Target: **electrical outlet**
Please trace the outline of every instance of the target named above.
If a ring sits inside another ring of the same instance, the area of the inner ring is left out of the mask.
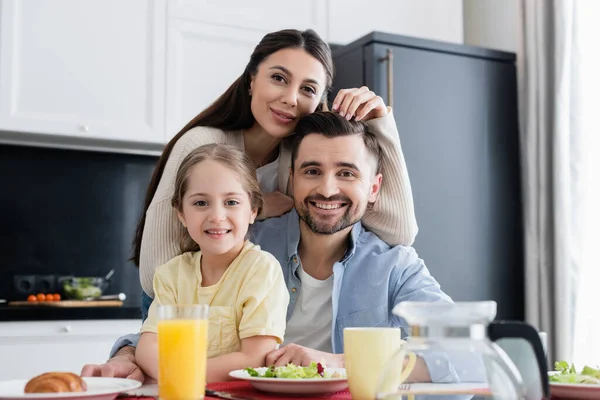
[[[56,275],[37,275],[35,281],[35,289],[36,293],[52,293],[56,292]]]
[[[36,275],[15,275],[13,279],[13,287],[15,295],[23,296],[27,296],[35,292]]]

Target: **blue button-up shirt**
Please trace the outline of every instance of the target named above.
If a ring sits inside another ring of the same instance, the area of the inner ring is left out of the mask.
[[[369,231],[365,230],[360,222],[353,225],[348,241],[348,248],[344,257],[333,265],[334,280],[332,298],[332,323],[331,342],[334,353],[343,353],[343,330],[347,327],[401,327],[405,337],[408,326],[404,320],[391,312],[394,306],[403,301],[453,302],[441,289],[413,248],[404,246],[390,246]],[[290,296],[287,316],[289,320],[296,301],[301,290],[301,282],[296,271],[301,264],[298,254],[298,247],[300,240],[300,220],[296,210],[292,211],[280,217],[267,219],[253,224],[250,240],[275,256],[281,264]],[[447,357],[436,357],[435,362],[430,362],[428,355],[423,355],[429,368],[432,381],[437,382],[459,381],[457,372]],[[136,346],[139,339],[139,334],[132,334],[119,338],[113,347],[111,354],[126,345]],[[144,317],[152,299],[143,292],[142,297],[142,313]]]
[[[333,276],[332,308],[333,314],[331,339],[333,351],[337,353],[343,353],[343,330],[347,327],[401,327],[406,335],[408,326],[402,319],[392,313],[393,306],[403,301],[438,301],[451,302],[451,300],[441,289],[413,248],[402,246],[389,246],[370,231],[366,231],[360,222],[352,227],[345,256],[333,266]],[[300,239],[300,219],[295,210],[277,218],[271,218],[256,224],[252,232],[251,240],[262,248],[275,256],[281,264],[290,296],[287,316],[289,320],[296,301],[302,289],[297,270],[300,265],[298,250]]]

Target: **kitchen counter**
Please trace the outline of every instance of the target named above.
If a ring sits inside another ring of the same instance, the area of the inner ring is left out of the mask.
[[[28,321],[75,320],[92,320],[115,319],[134,319],[141,318],[141,311],[139,306],[107,307],[54,308],[52,307],[19,307],[0,305],[0,321]]]

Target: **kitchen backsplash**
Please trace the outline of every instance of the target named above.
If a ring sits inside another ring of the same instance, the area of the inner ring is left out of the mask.
[[[127,305],[139,305],[140,289],[137,268],[129,261],[134,231],[142,210],[145,192],[157,160],[156,156],[147,156],[7,145],[0,145],[0,297],[15,300],[24,297],[14,290],[14,276],[19,275],[51,275],[104,276],[112,269],[116,269],[108,293],[127,293]]]

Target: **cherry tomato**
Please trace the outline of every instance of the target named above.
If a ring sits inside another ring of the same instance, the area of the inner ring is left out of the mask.
[[[28,302],[36,302],[37,300],[36,296],[32,294],[33,295],[29,295],[27,299]]]
[[[54,301],[60,301],[61,299],[61,297],[59,293],[56,293],[53,295]]]
[[[53,294],[46,294],[45,297],[45,301],[51,302],[54,301],[54,297]]]
[[[37,300],[41,302],[46,301],[46,297],[45,294],[42,293],[38,293],[36,297],[37,297]]]

